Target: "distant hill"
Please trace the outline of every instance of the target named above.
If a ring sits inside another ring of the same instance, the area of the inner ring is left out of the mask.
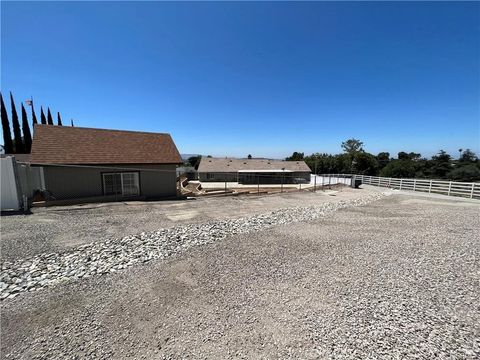
[[[182,160],[186,160],[190,157],[202,155],[200,154],[180,154],[182,159]]]

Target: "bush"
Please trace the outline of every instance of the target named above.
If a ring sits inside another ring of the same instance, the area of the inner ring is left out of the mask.
[[[380,175],[384,177],[405,178],[414,177],[416,171],[413,162],[408,160],[394,160],[388,164],[381,170]]]
[[[472,164],[468,164],[470,165],[464,165],[457,168],[451,171],[447,174],[447,177],[452,180],[459,181],[466,181],[470,182],[480,180],[480,169],[476,166]]]

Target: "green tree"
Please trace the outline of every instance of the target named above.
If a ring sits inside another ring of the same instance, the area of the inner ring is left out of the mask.
[[[377,160],[379,169],[383,169],[390,161],[390,153],[388,152],[381,152],[376,156]]]
[[[2,128],[4,144],[3,146],[4,148],[4,152],[7,154],[11,154],[14,152],[12,139],[11,134],[9,121],[2,94],[0,93],[1,110],[0,108],[1,116]]]
[[[45,115],[43,111],[43,107],[41,107],[41,124],[45,124],[43,125],[47,124],[47,121]]]
[[[292,156],[288,157],[285,158],[286,161],[300,161],[304,159],[304,153],[297,152],[293,152]]]
[[[25,109],[23,103],[21,104],[22,120],[22,127],[24,142],[25,150],[26,154],[31,152],[32,140],[31,134],[28,122],[27,114]]]
[[[57,112],[57,124],[58,126],[62,126],[62,122],[61,117],[59,112]]]
[[[353,138],[342,142],[341,147],[345,153],[346,153],[353,156],[355,154],[359,152],[363,152],[363,142],[357,139]]]
[[[479,167],[473,164],[465,164],[467,165],[462,165],[446,174],[448,179],[456,181],[464,181],[471,182],[480,180],[480,171]]]
[[[52,116],[49,108],[47,108],[48,113],[47,117],[47,121],[48,125],[54,125]]]
[[[197,155],[199,156],[192,156],[187,159],[188,164],[196,169],[198,169],[199,164],[201,160],[201,155]]]
[[[32,116],[32,126],[33,128],[35,124],[38,124],[37,119],[34,108],[33,98],[29,101],[27,101],[27,105],[29,104],[31,106]]]
[[[252,159],[252,155],[250,154],[248,154],[247,158],[250,159]]]
[[[341,147],[343,150],[346,155],[347,153],[348,168],[344,171],[347,172],[355,172],[355,156],[359,153],[364,151],[363,148],[363,142],[357,139],[353,138],[342,142]]]
[[[14,137],[14,153],[15,153],[19,154],[24,153],[24,146],[18,116],[15,105],[12,93],[10,92],[11,107],[12,117],[12,125]]]
[[[358,152],[354,158],[354,164],[353,169],[355,173],[365,175],[376,175],[378,171],[378,163],[376,158],[374,155],[364,152]]]
[[[476,162],[478,159],[475,153],[469,149],[466,149],[462,154],[459,160],[461,161],[459,162]]]
[[[447,173],[449,173],[452,169],[452,161],[451,156],[444,151],[445,150],[440,150],[438,154],[432,157],[431,161],[432,165],[431,170],[434,177],[442,179],[446,177]]]
[[[393,160],[386,165],[380,172],[380,176],[386,177],[401,178],[410,178],[415,176],[415,168],[412,161],[406,160]]]
[[[398,160],[407,160],[416,161],[420,159],[421,158],[421,154],[412,152],[408,153],[402,151],[398,153]]]

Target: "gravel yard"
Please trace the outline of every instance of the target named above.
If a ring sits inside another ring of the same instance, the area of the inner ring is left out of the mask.
[[[301,193],[293,193],[271,196],[252,196],[201,198],[195,200],[181,201],[135,202],[100,204],[45,208],[34,208],[31,215],[19,215],[2,217],[2,232],[1,251],[3,260],[11,260],[43,253],[66,251],[82,245],[101,240],[120,238],[129,235],[136,235],[142,231],[149,232],[182,224],[201,223],[206,221],[241,217],[259,214],[277,209],[294,206],[312,206],[320,203],[340,201],[358,197],[362,192],[368,193],[376,190],[355,190],[344,188],[334,197],[326,195],[333,192]]]
[[[7,359],[113,358],[117,359],[198,358],[459,358],[474,359],[480,357],[480,246],[478,240],[480,225],[479,203],[398,194],[379,198],[378,193],[347,190],[334,197],[309,197],[285,196],[270,200],[249,210],[240,208],[235,217],[235,201],[229,198],[217,199],[214,207],[224,207],[226,213],[219,218],[196,216],[189,219],[164,220],[159,204],[157,228],[143,228],[147,240],[158,228],[180,228],[205,230],[200,224],[217,224],[217,241],[207,241],[164,259],[139,263],[117,272],[70,281],[32,292],[26,292],[2,302],[1,333],[1,357]],[[64,255],[74,253],[77,246],[51,246]],[[21,264],[21,259],[11,250],[10,263]],[[232,233],[230,229],[241,228],[247,220],[249,230]],[[33,248],[31,255],[44,252]],[[104,243],[104,239],[96,241],[96,247]]]

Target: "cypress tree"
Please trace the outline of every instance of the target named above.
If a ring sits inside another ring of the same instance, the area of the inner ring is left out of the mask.
[[[73,119],[71,119],[71,127],[74,127]]]
[[[4,144],[4,150],[6,154],[12,154],[13,152],[13,142],[11,136],[9,121],[2,94],[0,92],[0,96],[1,108],[0,110],[1,114],[1,118],[3,134]]]
[[[24,137],[25,152],[30,154],[31,150],[32,140],[31,133],[29,127],[27,115],[27,114],[22,102],[22,129]]]
[[[24,153],[24,146],[19,122],[12,93],[10,92],[11,107],[12,115],[12,125],[14,137],[15,153],[19,154]]]
[[[41,124],[45,124],[43,125],[47,124],[46,118],[44,113],[43,111],[43,107],[41,107]]]
[[[30,102],[31,107],[32,111],[32,126],[35,126],[33,125],[38,124],[36,116],[34,109],[33,97]]]
[[[49,108],[48,107],[48,112],[47,119],[48,125],[54,125],[53,122],[52,116]]]
[[[63,126],[62,123],[61,119],[60,114],[61,113],[57,112],[57,125],[59,126]]]

